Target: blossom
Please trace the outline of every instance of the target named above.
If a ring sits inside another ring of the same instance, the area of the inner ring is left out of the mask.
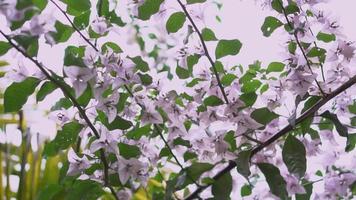
[[[131,200],[132,198],[132,193],[128,188],[124,188],[124,189],[119,190],[116,195],[117,195],[118,199],[119,200]]]
[[[70,120],[67,110],[63,109],[55,111],[54,111],[50,113],[49,118],[55,121],[57,125],[59,125],[61,127]]]
[[[119,94],[118,92],[114,92],[113,94],[106,98],[100,98],[98,103],[96,106],[97,109],[100,110],[105,113],[108,118],[108,122],[111,123],[116,118],[117,114],[117,109],[116,107],[119,100]]]
[[[108,26],[105,20],[106,19],[99,18],[95,20],[91,25],[92,30],[96,33],[100,35],[104,35],[107,31],[108,33]]]
[[[298,183],[298,179],[292,175],[288,174],[284,177],[284,178],[287,184],[286,187],[288,194],[292,196],[292,195],[297,194],[302,194],[306,193],[306,192],[303,186]]]
[[[69,167],[66,175],[73,176],[87,169],[91,166],[90,162],[86,156],[84,155],[81,157],[77,156],[77,155],[72,148],[70,148],[67,156],[69,163]]]
[[[87,87],[87,83],[95,76],[94,70],[89,68],[84,67],[70,66],[68,67],[64,67],[64,71],[71,81],[72,82],[76,97],[78,97],[84,92]]]
[[[14,68],[10,71],[6,73],[6,78],[7,78],[15,82],[21,82],[23,81],[30,76],[30,74],[27,69],[22,62],[19,62],[18,67],[18,69],[14,69]]]
[[[119,152],[118,145],[118,138],[103,125],[100,125],[100,138],[93,141],[91,145],[90,146],[90,151],[93,153],[103,148],[104,149],[108,152],[115,153],[113,154],[118,154]]]
[[[163,119],[161,115],[156,111],[154,106],[149,104],[147,104],[142,112],[141,119],[142,124],[149,124],[147,123],[158,124],[163,123]]]
[[[147,163],[144,163],[135,158],[131,158],[127,160],[123,158],[122,158],[118,160],[118,171],[119,177],[121,184],[125,184],[130,178],[131,177],[137,179],[138,179],[144,183],[147,181],[147,167],[148,167]]]

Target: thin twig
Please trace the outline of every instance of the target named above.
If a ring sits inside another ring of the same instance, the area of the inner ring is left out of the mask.
[[[91,46],[97,51],[99,51],[99,49],[92,43],[91,43],[89,39],[82,34],[80,30],[76,27],[72,20],[70,19],[68,15],[54,0],[50,0],[63,14],[69,22],[73,28],[74,28],[76,32],[78,32],[83,39]]]
[[[324,98],[320,100],[312,107],[308,110],[304,112],[301,116],[296,119],[295,124],[295,125],[299,124],[305,120],[306,119],[312,116],[324,105],[332,99],[349,88],[355,84],[356,84],[356,75],[350,79],[338,88],[329,94]],[[292,130],[293,130],[293,126],[289,124],[286,126],[265,142],[261,144],[252,150],[251,153],[250,158],[251,158],[259,152],[269,145],[273,143],[283,136],[285,135]],[[236,167],[236,163],[232,161],[230,161],[227,167],[226,167],[215,175],[213,178],[215,181],[217,180],[225,174],[229,172],[234,168]],[[186,200],[192,200],[197,197],[200,193],[211,185],[212,184],[208,184],[197,188],[192,194],[185,199]]]
[[[0,30],[1,35],[3,35],[12,47],[13,47],[18,51],[24,56],[33,62],[40,70],[45,76],[45,77],[57,86],[63,93],[66,97],[70,99],[73,104],[77,109],[80,115],[84,120],[92,131],[96,138],[100,138],[100,135],[86,114],[84,109],[80,106],[79,102],[76,99],[62,84],[62,83],[55,78],[51,76],[51,75],[41,63],[34,58],[29,55],[20,47],[13,42],[11,38],[2,31]],[[110,187],[109,184],[108,163],[103,149],[100,149],[100,158],[104,166],[104,180],[105,186]],[[118,198],[114,192],[113,194],[117,200],[118,200]]]
[[[212,68],[217,80],[217,83],[221,91],[224,98],[226,104],[230,103],[229,102],[223,86],[222,85],[219,75],[216,68],[215,63],[211,57],[209,53],[206,45],[202,35],[200,31],[196,25],[194,21],[187,10],[185,6],[181,1],[182,0],[177,0],[179,4],[183,10],[188,19],[192,25],[194,30],[198,35],[204,50],[205,55],[208,59],[212,67]]]

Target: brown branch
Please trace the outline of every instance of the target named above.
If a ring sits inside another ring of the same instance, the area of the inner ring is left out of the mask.
[[[192,24],[193,28],[198,35],[204,50],[205,55],[208,59],[212,67],[214,73],[216,77],[218,85],[221,91],[224,98],[226,104],[230,103],[229,102],[223,86],[222,85],[219,75],[216,68],[215,63],[211,57],[208,51],[206,44],[200,31],[196,25],[194,21],[187,10],[185,6],[181,1],[182,0],[177,0],[191,24]]]
[[[13,42],[11,38],[2,31],[0,30],[1,35],[3,35],[12,47],[13,47],[18,51],[24,56],[33,62],[40,70],[45,76],[45,77],[57,86],[63,93],[66,97],[70,99],[73,104],[77,109],[80,115],[84,120],[92,131],[96,138],[100,138],[100,135],[86,114],[85,111],[80,105],[74,96],[55,78],[51,76],[51,75],[45,68],[41,63],[29,55],[20,47]],[[100,158],[104,166],[104,180],[105,186],[111,187],[107,184],[109,184],[109,177],[108,170],[109,168],[107,160],[105,156],[105,152],[102,148],[100,151]],[[114,192],[113,194],[117,200],[118,200],[118,198]]]
[[[295,125],[299,124],[306,119],[314,115],[314,113],[318,111],[319,109],[320,108],[332,99],[349,88],[355,84],[356,84],[356,75],[350,79],[338,88],[324,98],[320,100],[312,107],[308,110],[304,112],[301,116],[296,119],[295,124]],[[273,143],[293,129],[292,125],[289,124],[286,126],[273,136],[265,142],[261,144],[252,150],[250,158],[251,158],[259,152],[269,145]],[[236,163],[232,161],[230,161],[228,165],[222,170],[216,174],[213,178],[215,181],[217,180],[225,174],[229,172],[234,168],[236,167]],[[191,200],[198,197],[199,193],[200,193],[211,185],[212,184],[208,184],[201,187],[199,187],[189,196],[184,200]]]

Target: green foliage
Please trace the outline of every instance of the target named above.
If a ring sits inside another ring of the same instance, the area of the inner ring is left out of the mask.
[[[342,124],[338,118],[336,114],[330,113],[329,111],[325,111],[325,112],[321,114],[321,116],[332,121],[334,124],[336,128],[336,129],[340,136],[344,137],[348,137],[348,132],[347,127]]]
[[[273,62],[269,64],[267,69],[267,73],[276,72],[282,72],[284,70],[285,64],[284,64],[280,62]]]
[[[16,35],[16,36],[12,38],[20,45],[24,48],[27,54],[32,57],[36,57],[37,55],[39,46],[38,45],[38,36],[24,35]]]
[[[41,87],[37,93],[36,97],[36,101],[39,102],[43,100],[44,100],[44,99],[47,95],[51,93],[58,88],[54,83],[50,81],[46,81]]]
[[[246,184],[242,186],[241,189],[240,193],[242,197],[248,196],[252,194],[252,187],[249,185]]]
[[[192,4],[199,3],[203,3],[207,1],[205,0],[187,0],[187,4]]]
[[[224,104],[223,100],[222,100],[218,97],[214,95],[212,95],[204,99],[204,101],[203,101],[205,106],[218,106]]]
[[[83,58],[85,50],[84,47],[81,47],[69,46],[65,49],[64,62],[64,66],[73,66],[86,67],[86,65],[84,63],[82,58]]]
[[[295,195],[296,199],[297,200],[309,200],[313,191],[313,184],[314,183],[310,182],[303,180],[302,183],[304,186],[304,188],[306,192],[305,194],[297,194]]]
[[[126,159],[134,158],[138,158],[141,154],[141,152],[138,146],[126,144],[127,143],[120,143],[118,144],[120,155]]]
[[[136,69],[141,71],[142,72],[146,72],[150,70],[148,63],[141,58],[143,57],[137,56],[136,57],[130,58],[136,65]]]
[[[246,150],[248,151],[243,151],[239,152],[239,153],[235,162],[236,162],[236,168],[238,172],[239,173],[247,179],[250,175],[251,174],[250,167],[250,162],[251,150]]]
[[[23,105],[26,103],[29,96],[34,93],[35,89],[40,82],[37,78],[30,77],[19,83],[14,83],[9,86],[5,91],[4,96],[4,112],[16,112],[22,109]]]
[[[56,43],[60,43],[65,42],[69,39],[74,31],[74,29],[70,26],[64,24],[59,21],[56,21],[55,26],[56,32],[51,32],[49,33],[52,37]]]
[[[63,0],[63,2],[67,4],[67,13],[77,16],[81,14],[86,11],[88,11],[91,7],[91,5],[90,0]]]
[[[271,191],[272,193],[273,194],[281,198],[282,199],[287,199],[288,197],[288,193],[286,189],[286,183],[283,177],[281,176],[280,171],[278,168],[271,164],[267,163],[258,163],[257,165],[258,167],[264,175]]]
[[[134,128],[134,129],[129,131],[126,135],[126,136],[128,139],[139,140],[142,136],[146,136],[152,131],[151,126],[149,123],[148,125],[146,125],[142,127]]]
[[[242,43],[238,40],[220,40],[217,45],[215,52],[216,59],[219,59],[226,56],[231,55],[236,55],[239,53],[242,46]]]
[[[317,35],[317,39],[326,43],[328,43],[336,40],[336,36],[333,34],[329,34],[321,32],[320,31]]]
[[[156,14],[159,10],[160,6],[163,2],[165,0],[146,0],[138,9],[138,18],[142,20],[146,20],[150,19],[150,17],[154,14]]]
[[[267,37],[271,36],[272,33],[279,27],[283,25],[283,23],[278,19],[274,17],[270,16],[269,16],[267,17],[266,17],[264,22],[261,28],[262,31],[264,36]]]
[[[45,146],[43,154],[48,157],[57,155],[60,150],[64,150],[70,147],[70,145],[74,144],[76,141],[78,137],[79,133],[83,127],[83,125],[82,125],[77,122],[70,122],[68,123],[63,125],[62,130],[59,130],[54,140],[53,140],[47,144]]]
[[[202,36],[204,41],[216,41],[218,40],[215,35],[215,34],[212,30],[208,28],[204,28],[202,31]]]
[[[270,112],[268,108],[260,108],[255,110],[251,113],[251,117],[257,122],[261,124],[265,125],[269,123],[273,120],[279,117],[280,116],[271,111]]]
[[[227,74],[226,74],[222,77],[221,82],[223,86],[230,86],[232,83],[237,77],[236,75],[229,73]]]
[[[214,199],[219,200],[226,200],[230,199],[230,195],[232,190],[232,178],[230,172],[227,172],[214,182],[212,186],[212,194],[214,195]]]
[[[239,99],[243,101],[245,104],[245,106],[251,106],[256,102],[257,98],[257,94],[255,92],[252,92],[248,93],[244,93],[240,95]]]
[[[306,171],[307,166],[306,159],[306,151],[303,143],[296,138],[292,135],[290,134],[287,138],[285,142],[283,147],[282,154],[283,160],[287,167],[289,172],[296,175],[296,176],[300,178],[303,177]]]
[[[82,30],[89,26],[90,12],[91,11],[88,11],[84,12],[74,18],[73,22],[76,27],[80,30]]]
[[[0,41],[0,56],[1,56],[7,53],[9,49],[10,50],[11,49],[11,45],[10,44],[6,42]]]
[[[98,120],[102,123],[110,130],[120,129],[121,130],[126,130],[132,127],[132,122],[118,116],[112,121],[114,122],[108,123],[108,120],[105,114],[101,111],[99,111],[98,114],[97,120]]]
[[[182,28],[186,20],[186,16],[185,15],[183,12],[174,12],[169,18],[166,24],[166,28],[168,33],[175,33],[180,29]]]

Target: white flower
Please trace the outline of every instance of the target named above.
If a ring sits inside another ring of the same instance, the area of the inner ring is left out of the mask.
[[[69,168],[66,175],[73,176],[79,173],[80,173],[91,166],[90,162],[86,156],[84,154],[81,158],[77,156],[77,155],[72,148],[70,148],[67,156],[69,163]]]
[[[57,125],[61,126],[61,127],[70,120],[67,110],[63,109],[55,111],[54,111],[50,113],[49,118],[50,119],[54,120],[55,121]]]
[[[84,67],[70,66],[68,67],[64,67],[64,71],[65,73],[70,79],[73,85],[74,90],[76,95],[76,97],[78,97],[84,92],[87,87],[87,83],[95,76],[94,70],[89,68]]]

